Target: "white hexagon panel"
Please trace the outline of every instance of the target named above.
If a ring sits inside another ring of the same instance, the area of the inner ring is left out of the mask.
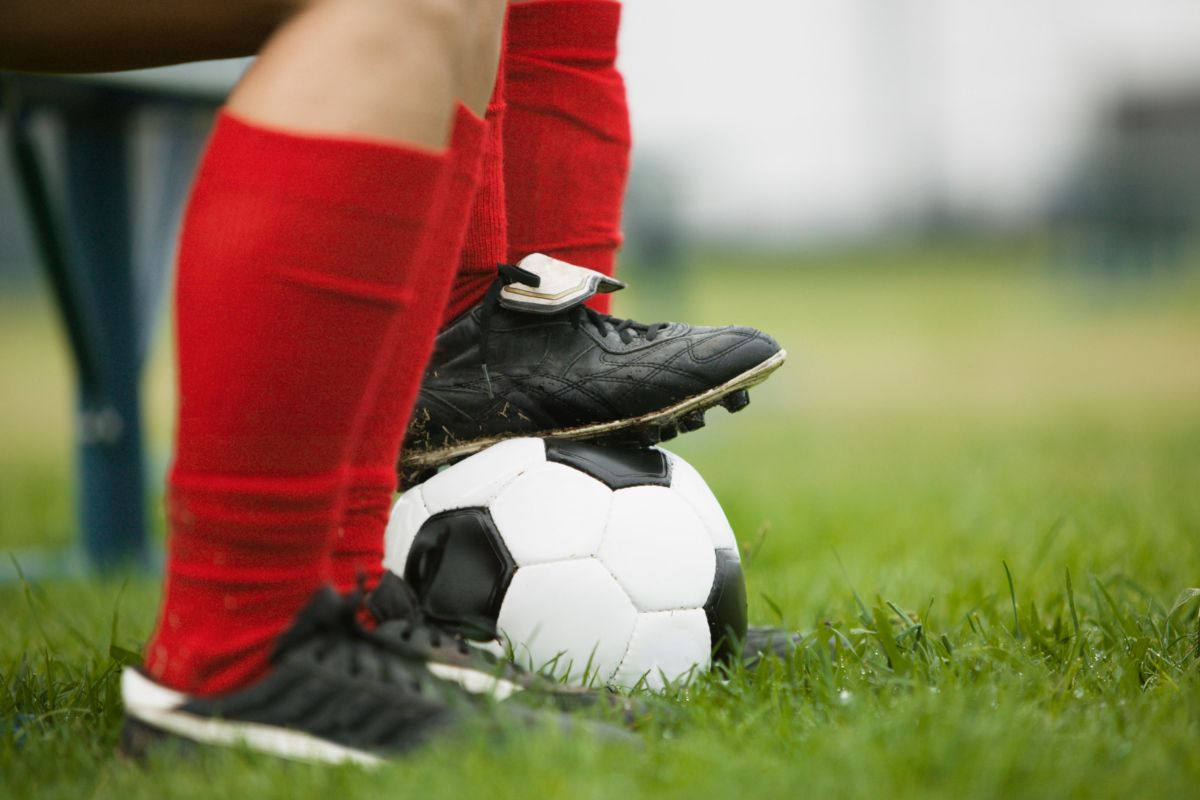
[[[703,608],[686,610],[640,613],[626,655],[612,682],[625,687],[640,686],[659,691],[669,682],[682,681],[708,668],[711,648],[708,618]]]
[[[689,504],[669,487],[655,486],[640,486],[621,489],[614,493],[605,533],[598,555],[630,596],[639,612],[703,607],[713,585],[716,559],[714,549],[704,524]]]
[[[726,516],[714,494],[695,468],[676,454],[666,452],[672,468],[671,489],[683,497],[692,507],[704,524],[715,549],[737,549],[737,543],[734,533]]]
[[[605,484],[580,471],[557,463],[542,463],[529,469],[506,485],[489,507],[493,519],[518,567],[593,555],[601,543],[613,494]]]
[[[581,681],[593,675],[601,685],[610,680],[624,657],[638,617],[633,605],[608,571],[594,558],[540,564],[518,569],[506,592],[497,623],[500,631],[511,643],[519,664]]]
[[[384,567],[400,576],[404,574],[406,560],[417,532],[431,515],[424,502],[421,485],[410,489],[400,496],[391,512],[385,534],[385,546]]]
[[[478,453],[440,472],[421,484],[425,504],[431,515],[453,509],[488,505],[504,486],[531,467],[545,462],[545,448],[540,439],[522,438],[502,442]]]

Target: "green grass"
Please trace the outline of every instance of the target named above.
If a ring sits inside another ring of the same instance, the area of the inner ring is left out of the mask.
[[[113,756],[120,714],[115,676],[152,626],[158,589],[151,577],[0,585],[6,620],[0,632],[0,793],[13,797],[310,796],[496,797],[903,796],[1186,797],[1200,785],[1200,600],[1174,601],[1200,582],[1200,289],[1196,270],[1151,285],[1101,286],[1045,271],[1036,247],[960,247],[808,258],[798,267],[714,256],[678,296],[670,280],[646,271],[629,272],[642,296],[621,307],[642,317],[665,305],[698,321],[742,320],[776,332],[793,357],[738,418],[714,414],[708,429],[672,444],[709,478],[742,541],[755,621],[788,624],[808,634],[795,658],[754,673],[700,682],[642,725],[637,749],[544,731],[500,744],[472,740],[435,747],[375,773],[280,763],[238,752],[131,767]],[[0,442],[0,547],[21,548],[71,539],[65,425],[69,417],[65,365],[42,307],[0,316],[0,372],[7,386]],[[170,367],[160,353],[150,380],[152,440],[159,456],[166,451]],[[17,345],[11,332],[36,332]]]

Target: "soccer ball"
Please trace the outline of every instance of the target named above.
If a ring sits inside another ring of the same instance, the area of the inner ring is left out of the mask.
[[[695,469],[678,456],[661,449],[619,449],[564,441],[524,438],[504,441],[457,463],[403,494],[396,502],[387,528],[385,566],[411,583],[424,609],[433,617],[500,633],[520,664],[575,682],[658,689],[708,668],[712,659],[730,659],[746,631],[746,591],[734,534],[715,497]]]

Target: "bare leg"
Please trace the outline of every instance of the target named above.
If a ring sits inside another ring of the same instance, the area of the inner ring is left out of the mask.
[[[441,148],[447,139],[460,77],[464,78],[466,32],[472,17],[469,0],[323,0],[288,21],[266,45],[259,60],[231,96],[228,109],[247,119],[299,131],[349,133],[402,141],[431,148]]]
[[[499,60],[506,5],[502,1],[482,4],[469,25],[464,72],[460,80],[461,92],[459,99],[480,117],[484,116],[495,85],[497,65]]]

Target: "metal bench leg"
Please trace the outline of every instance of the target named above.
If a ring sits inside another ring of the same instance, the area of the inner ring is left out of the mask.
[[[146,561],[146,505],[140,401],[141,359],[138,327],[142,318],[135,294],[130,193],[128,116],[123,110],[97,110],[66,114],[66,163],[67,203],[78,279],[85,287],[100,346],[94,374],[80,382],[78,401],[78,458],[81,520],[87,552],[94,563],[101,568]]]
[[[122,109],[90,104],[83,108],[63,111],[66,137],[65,170],[65,213],[57,213],[24,117],[16,117],[13,133],[18,174],[32,215],[37,240],[68,335],[77,368],[78,394],[78,511],[86,551],[92,563],[102,569],[147,563],[146,504],[139,393],[142,362],[139,345],[140,317],[134,286],[127,132],[128,114]]]

